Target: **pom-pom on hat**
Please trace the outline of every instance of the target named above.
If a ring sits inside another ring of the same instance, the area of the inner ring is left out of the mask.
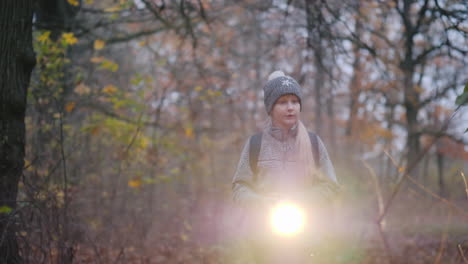
[[[269,115],[277,99],[284,95],[291,94],[297,96],[301,105],[302,110],[302,100],[301,87],[293,77],[287,76],[281,71],[275,71],[269,75],[267,82],[263,88],[264,92],[264,103],[267,112]]]

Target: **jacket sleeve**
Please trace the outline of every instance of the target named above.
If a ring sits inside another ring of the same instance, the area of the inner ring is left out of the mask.
[[[326,148],[322,140],[318,137],[318,143],[320,162],[319,160],[320,168],[316,180],[312,188],[311,198],[314,202],[322,204],[322,203],[331,201],[338,195],[339,191],[339,187],[335,172],[334,167],[330,159]]]
[[[241,154],[237,169],[234,175],[232,182],[233,198],[234,202],[242,207],[250,207],[262,202],[263,197],[255,191],[254,175],[250,166],[249,155],[250,138],[246,143]]]

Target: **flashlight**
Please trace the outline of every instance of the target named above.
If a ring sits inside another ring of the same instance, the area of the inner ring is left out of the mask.
[[[271,222],[272,228],[274,233],[284,236],[293,236],[300,233],[304,230],[305,220],[305,214],[303,209],[295,204],[290,202],[281,202],[275,206],[272,210],[271,215]]]

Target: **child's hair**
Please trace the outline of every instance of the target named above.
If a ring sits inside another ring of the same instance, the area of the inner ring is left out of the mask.
[[[318,176],[312,151],[311,142],[309,134],[307,129],[299,119],[298,124],[298,130],[296,140],[296,145],[299,152],[299,158],[304,170],[304,176],[308,179],[312,178],[313,179]]]

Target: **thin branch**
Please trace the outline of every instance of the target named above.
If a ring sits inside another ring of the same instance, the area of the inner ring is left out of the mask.
[[[428,189],[417,181],[412,177],[409,175],[407,175],[407,178],[418,187],[422,190],[438,200],[448,205],[451,209],[456,211],[468,219],[468,212],[465,211],[461,208],[456,205],[452,202],[446,199],[441,197],[430,190]]]
[[[162,22],[163,24],[170,27],[170,23],[164,18],[162,16],[160,12],[160,10],[158,10],[147,0],[142,0],[142,1],[145,5],[148,10],[155,16],[155,18]]]
[[[462,248],[461,244],[458,244],[458,249],[461,256],[464,262],[464,263],[468,264],[468,261],[464,254],[464,250]]]
[[[455,89],[457,85],[454,83],[450,84],[445,87],[440,91],[439,91],[433,95],[425,99],[418,105],[423,106],[424,106],[432,102],[437,99],[446,95],[448,91]]]
[[[127,156],[131,148],[138,137],[139,134],[142,127],[141,124],[141,119],[143,115],[141,112],[138,118],[137,124],[137,128],[134,134],[131,139],[130,143],[127,146],[124,152],[124,155]]]
[[[351,32],[351,37],[344,37],[338,38],[342,40],[347,40],[351,42],[356,44],[359,47],[365,50],[366,50],[372,55],[377,58],[379,58],[378,53],[377,55],[376,49],[372,47],[360,40],[358,36],[355,35],[355,33]]]
[[[279,27],[281,33],[282,31],[283,33],[285,26],[286,28],[286,22],[289,15],[289,10],[292,0],[288,0],[287,3],[287,5],[284,12],[284,17],[283,15],[282,21]],[[275,46],[279,46],[281,43],[282,38],[282,34],[278,34],[278,35]]]
[[[137,19],[130,18],[126,19],[116,20],[107,21],[103,19],[98,21],[94,24],[86,27],[79,23],[75,26],[77,30],[76,29],[75,35],[79,38],[99,28],[104,28],[110,26],[123,24],[136,23],[141,23],[150,22],[154,20],[154,18],[152,17],[144,18],[146,17],[140,17]]]
[[[449,44],[448,43],[446,40],[438,45],[433,45],[428,48],[427,48],[422,52],[414,59],[413,64],[419,64],[426,59],[427,56],[434,51],[439,50],[443,47]]]
[[[108,116],[116,119],[122,121],[132,124],[136,125],[140,124],[145,126],[149,126],[159,128],[165,128],[161,126],[159,122],[139,122],[134,120],[134,118],[125,116],[119,115],[107,109],[102,105],[97,104],[93,103],[82,103],[83,107],[88,107],[94,110],[96,110]]]
[[[101,264],[102,263],[103,263],[101,259],[101,254],[100,254],[96,244],[95,241],[91,240],[91,239],[87,233],[86,231],[85,233],[84,233],[87,239],[91,245],[95,254],[97,261],[97,263]]]
[[[462,10],[456,10],[450,11],[445,9],[441,7],[438,0],[435,0],[436,7],[438,8],[434,9],[439,12],[441,16],[450,17],[452,17],[460,20],[464,20],[464,19],[463,15],[466,15],[467,12],[466,9]]]
[[[369,170],[372,179],[373,185],[374,183],[375,192],[377,196],[379,212],[379,214],[382,214],[383,213],[384,205],[384,201],[378,178],[373,168],[364,160],[362,160],[363,163],[365,167]],[[385,225],[384,222],[383,225]]]
[[[439,200],[444,203],[448,204],[451,207],[465,216],[468,217],[468,213],[464,211],[453,203],[441,197],[430,190],[415,180],[415,179],[408,175],[406,175],[406,177],[422,190],[426,192],[435,198]],[[384,151],[390,158],[394,165],[397,166],[396,162],[395,161],[387,151]],[[466,187],[467,197],[468,195],[468,184],[467,186],[466,181],[464,178]],[[463,179],[464,177],[463,172],[461,172],[462,174]]]
[[[399,16],[403,16],[403,12],[402,11],[399,7],[398,4],[399,4],[399,0],[393,0],[395,5],[395,10],[401,15]]]
[[[375,194],[376,192],[378,202],[379,214],[382,214],[384,209],[384,202],[382,193],[379,184],[378,178],[375,172],[371,166],[364,160],[362,160],[363,163],[365,167],[369,170],[370,174],[372,177],[372,181],[374,184],[375,190]],[[390,258],[389,260],[391,264],[393,262],[392,257],[393,255],[390,249],[390,246],[387,238],[383,229],[384,229],[385,225],[385,221],[376,221],[383,244],[388,257]]]
[[[440,137],[441,136],[436,136],[430,143],[427,148],[425,148],[419,156],[415,158],[414,162],[408,166],[407,167],[403,173],[402,177],[401,178],[397,184],[395,188],[387,202],[383,213],[379,216],[377,221],[380,222],[383,220],[394,200],[401,187],[403,182],[404,182],[405,178],[409,178],[409,174],[417,165],[424,156]],[[455,110],[452,115],[446,122],[444,126],[442,127],[441,132],[446,130],[447,129],[450,122],[454,117],[457,112],[460,108],[462,106],[458,106]]]
[[[200,11],[200,15],[202,18],[207,24],[209,27],[209,21],[204,8],[202,3],[201,0],[197,0],[199,7]]]
[[[117,257],[116,260],[115,259],[113,263],[117,263],[119,262],[121,257],[125,255],[125,247],[121,247],[121,248]]]
[[[135,39],[145,36],[161,32],[167,30],[167,27],[158,27],[150,30],[146,30],[131,34],[125,35],[127,36],[113,38],[105,40],[106,43],[109,44],[113,44],[122,42],[126,42]]]
[[[455,136],[446,132],[442,131],[438,131],[427,129],[423,129],[418,132],[413,134],[414,135],[429,135],[437,137],[437,138],[446,137],[452,140],[457,143],[465,145],[468,145],[468,142],[464,141],[464,139],[462,138],[458,138]]]
[[[378,37],[386,43],[386,44],[395,49],[397,48],[395,44],[396,43],[392,43],[383,32],[370,28],[366,27],[364,28],[370,33]]]
[[[188,32],[192,39],[192,46],[195,51],[198,44],[198,40],[193,30],[193,27],[192,22],[188,14],[186,14],[185,1],[186,0],[182,0],[180,6],[180,12],[183,18],[185,23],[185,27],[187,28]]]
[[[66,157],[64,147],[64,142],[63,119],[63,113],[60,113],[59,125],[60,141],[60,153],[62,161],[63,174],[64,194],[64,206],[63,215],[64,219],[62,235],[63,235],[63,241],[65,245],[68,245],[69,226],[68,211],[69,200],[68,197],[68,179],[66,161]],[[64,250],[66,250],[71,246],[69,246]]]
[[[85,7],[81,7],[79,12],[97,14],[110,15],[114,15],[116,14],[121,15],[127,13],[131,11],[133,13],[142,13],[146,11],[137,9],[133,10],[128,9],[124,9],[116,11],[112,11],[108,10],[100,9]]]
[[[445,251],[446,243],[447,239],[448,227],[450,225],[452,214],[452,210],[449,210],[449,214],[448,214],[444,232],[443,233],[441,239],[439,249],[436,258],[434,262],[435,264],[440,263],[441,263],[441,259],[444,251]]]
[[[384,245],[385,251],[387,252],[389,260],[389,264],[392,264],[393,262],[391,253],[389,244],[385,234],[382,228],[381,222],[379,221],[377,221],[377,224],[378,228],[382,241]]]
[[[429,0],[425,0],[423,5],[419,11],[418,14],[418,19],[416,23],[415,30],[415,31],[419,31],[419,29],[423,20],[424,20],[426,11],[428,10],[428,4]]]
[[[468,186],[467,181],[463,172],[464,171],[460,171],[460,174],[464,182],[466,194],[467,196],[467,200],[468,198]]]

